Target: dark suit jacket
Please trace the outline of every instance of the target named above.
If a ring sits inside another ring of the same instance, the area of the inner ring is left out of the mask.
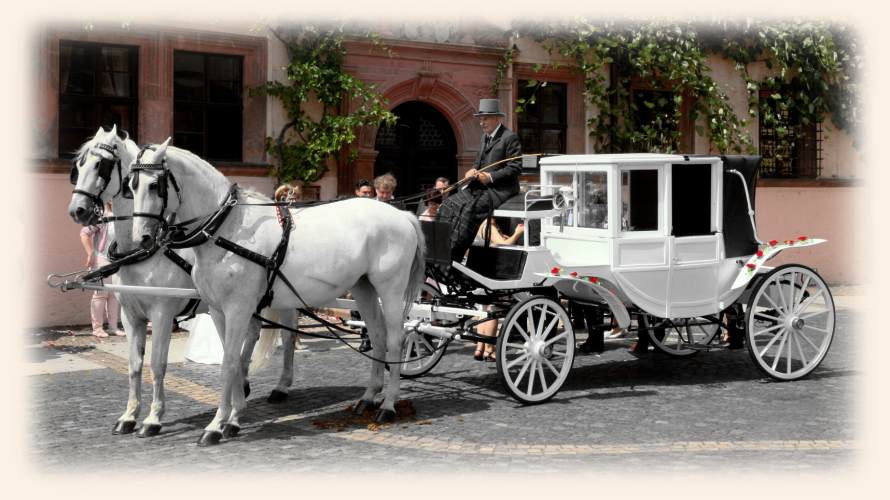
[[[485,135],[483,134],[481,142],[482,147],[475,160],[474,167],[479,168],[504,159],[521,155],[521,148],[518,135],[501,125],[486,148],[485,143]],[[487,171],[491,175],[492,181],[487,187],[491,194],[495,208],[512,196],[519,192],[519,176],[521,172],[521,160],[517,159],[496,166]],[[474,187],[479,187],[481,183],[473,182]]]

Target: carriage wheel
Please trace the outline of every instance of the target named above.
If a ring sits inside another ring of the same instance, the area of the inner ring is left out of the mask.
[[[406,332],[405,347],[403,353],[402,360],[407,362],[402,365],[400,377],[408,379],[416,378],[425,374],[435,367],[444,354],[450,340],[435,336],[414,331]],[[438,289],[428,283],[422,283],[420,301],[428,301],[433,298],[442,295]]]
[[[511,395],[522,403],[531,404],[544,402],[554,396],[559,390],[567,377],[573,362],[575,337],[569,316],[559,303],[548,297],[532,296],[515,304],[503,322],[497,341],[497,369],[503,385]]]
[[[659,319],[648,315],[640,315],[640,328],[645,329],[654,347],[659,351],[672,356],[683,357],[697,354],[700,350],[692,348],[689,344],[694,344],[704,346],[709,344],[717,335],[720,331],[723,318],[722,312],[718,317],[717,323],[707,318],[700,317],[672,320],[670,325],[660,328],[653,328],[649,326],[660,321]]]
[[[815,271],[800,265],[785,265],[772,270],[760,283],[748,303],[746,315],[746,338],[749,353],[759,369],[770,377],[780,380],[794,380],[805,376],[818,366],[826,355],[834,335],[835,323],[835,309],[833,299],[826,283]]]

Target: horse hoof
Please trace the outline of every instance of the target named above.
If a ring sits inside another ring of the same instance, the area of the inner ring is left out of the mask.
[[[365,412],[374,410],[377,405],[372,401],[360,400],[353,410],[354,415],[363,415]]]
[[[396,419],[396,413],[392,410],[385,409],[381,409],[376,412],[374,419],[374,422],[378,424],[393,423]]]
[[[142,438],[150,437],[155,436],[159,434],[161,429],[161,424],[149,424],[147,425],[143,425],[138,434],[137,432],[137,437]]]
[[[225,424],[223,427],[222,436],[226,439],[236,437],[240,431],[240,427],[235,425],[229,424]]]
[[[136,425],[136,421],[117,421],[112,431],[112,435],[120,435],[133,433],[135,429]]]
[[[220,443],[222,437],[222,433],[218,431],[204,431],[202,435],[197,442],[198,447],[203,447],[215,445]]]
[[[246,398],[249,396],[251,391],[250,387],[250,383],[247,381],[245,381],[243,386],[244,396]]]
[[[276,404],[284,402],[288,397],[288,393],[274,389],[267,398],[268,403]]]

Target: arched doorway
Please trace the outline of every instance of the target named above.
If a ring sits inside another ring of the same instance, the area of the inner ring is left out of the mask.
[[[395,196],[402,196],[419,193],[423,188],[432,187],[437,177],[447,177],[453,184],[457,174],[456,141],[450,125],[443,115],[432,106],[418,101],[408,101],[396,107],[391,111],[399,118],[395,126],[381,127],[378,131],[374,147],[378,152],[374,167],[374,176],[390,172],[396,177],[398,184]]]

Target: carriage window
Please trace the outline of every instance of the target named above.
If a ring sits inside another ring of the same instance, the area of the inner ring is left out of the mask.
[[[607,172],[583,172],[578,174],[578,198],[577,202],[578,218],[578,227],[607,229]]]
[[[653,231],[658,229],[658,170],[636,170],[622,171],[622,200],[621,230],[626,231]]]
[[[712,233],[711,228],[711,164],[697,165],[681,164],[672,166],[672,235],[679,236],[708,235]]]
[[[109,130],[114,124],[119,129],[127,130],[133,138],[137,136],[137,87],[138,47],[66,41],[60,42],[59,61],[59,157],[71,157],[81,144],[94,134],[100,125]]]
[[[174,144],[209,160],[242,161],[242,79],[243,57],[237,56],[174,51]]]
[[[572,188],[573,186],[574,174],[570,173],[554,173],[551,178],[549,184],[553,186],[552,191],[554,195],[558,192],[559,186],[565,186]],[[574,210],[569,210],[566,215],[566,219],[563,225],[566,226],[574,226]],[[552,225],[560,225],[562,221],[562,216],[555,216],[552,220]]]

